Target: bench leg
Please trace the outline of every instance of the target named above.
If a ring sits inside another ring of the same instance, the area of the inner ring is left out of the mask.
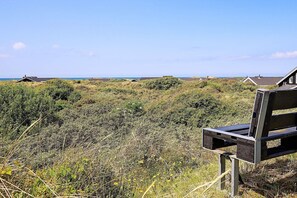
[[[219,175],[223,174],[226,170],[226,157],[224,155],[220,154],[219,157]],[[225,189],[225,176],[223,177],[219,180],[219,187],[218,185],[219,190],[221,190]]]
[[[239,163],[238,159],[232,158],[231,159],[232,163],[231,180],[231,196],[234,197],[238,194],[239,177]]]

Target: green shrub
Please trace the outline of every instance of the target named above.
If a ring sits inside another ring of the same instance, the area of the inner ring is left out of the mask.
[[[144,108],[142,102],[138,101],[130,101],[126,103],[125,107],[128,111],[130,113],[136,115],[136,114],[139,115],[144,113]]]
[[[73,86],[69,83],[66,81],[58,79],[54,79],[54,80],[47,81],[45,84],[45,89],[44,87],[43,93],[47,94],[53,98],[55,100],[68,100],[68,99],[74,90]]]
[[[105,88],[101,90],[101,91],[109,93],[113,93],[117,95],[122,94],[127,94],[136,95],[137,93],[137,92],[131,89],[127,89],[113,88]]]
[[[203,88],[207,86],[208,85],[207,81],[202,81],[198,83],[197,87],[199,88]]]
[[[162,77],[157,79],[149,80],[144,84],[145,88],[159,90],[167,90],[171,88],[176,87],[182,83],[178,78],[172,77]]]
[[[19,85],[7,85],[9,84],[0,86],[0,131],[1,135],[5,137],[5,136],[13,139],[19,136],[20,131],[25,127],[30,125],[33,121],[37,120],[41,116],[45,117],[43,123],[47,123],[51,122],[54,118],[55,107],[55,103],[50,96],[38,93],[32,88],[27,87]]]
[[[210,95],[199,93],[191,92],[181,95],[176,101],[177,103],[176,108],[172,108],[173,111],[168,115],[172,121],[178,124],[183,124],[187,126],[193,126],[198,127],[207,126],[214,118],[217,114],[221,112],[223,107],[222,103]]]
[[[74,91],[69,95],[68,100],[73,103],[74,103],[80,100],[81,98],[81,94],[79,92],[75,91]]]

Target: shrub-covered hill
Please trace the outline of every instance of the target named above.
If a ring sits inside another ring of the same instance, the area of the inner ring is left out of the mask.
[[[12,82],[0,84],[0,116],[1,148],[0,178],[3,179],[0,191],[3,195],[10,194],[14,196],[25,197],[30,195],[40,197],[66,196],[107,197],[140,197],[144,195],[150,197],[182,197],[188,194],[189,197],[201,196],[204,189],[191,192],[194,188],[215,178],[217,171],[216,157],[210,153],[201,149],[201,129],[208,126],[212,127],[240,123],[245,123],[249,122],[256,87],[240,83],[239,80],[217,79],[202,81],[181,81],[174,78],[165,78],[137,82],[119,81],[100,82],[96,81],[67,81],[55,80],[44,83],[27,83],[21,84]],[[280,196],[290,194],[294,189],[280,184],[271,185],[272,190],[260,185],[253,188],[241,188],[244,196],[260,196],[269,193]],[[221,197],[228,196],[227,192],[220,192],[212,188],[204,194],[210,197]],[[244,169],[244,178],[257,173]],[[261,177],[256,180],[262,182],[266,179]],[[38,123],[34,123],[37,119],[42,119]],[[293,159],[287,163],[292,163]]]

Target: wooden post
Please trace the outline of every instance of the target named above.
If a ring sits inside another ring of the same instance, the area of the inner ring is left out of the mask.
[[[235,158],[233,158],[231,157],[232,164],[231,179],[231,196],[234,197],[238,194],[239,177],[239,160]]]
[[[224,155],[220,154],[219,155],[219,176],[223,174],[226,170],[226,159]],[[223,190],[225,187],[225,176],[223,177],[219,180],[219,187],[218,185],[219,190]]]

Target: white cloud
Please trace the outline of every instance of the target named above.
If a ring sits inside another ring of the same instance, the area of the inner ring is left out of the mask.
[[[7,58],[11,56],[8,54],[1,54],[0,52],[0,59],[4,58],[2,59]]]
[[[26,48],[26,45],[22,42],[18,42],[14,43],[12,47],[14,48],[12,49],[19,50]]]
[[[296,58],[297,58],[297,51],[290,51],[286,52],[277,52],[271,55],[271,58],[280,59]]]

